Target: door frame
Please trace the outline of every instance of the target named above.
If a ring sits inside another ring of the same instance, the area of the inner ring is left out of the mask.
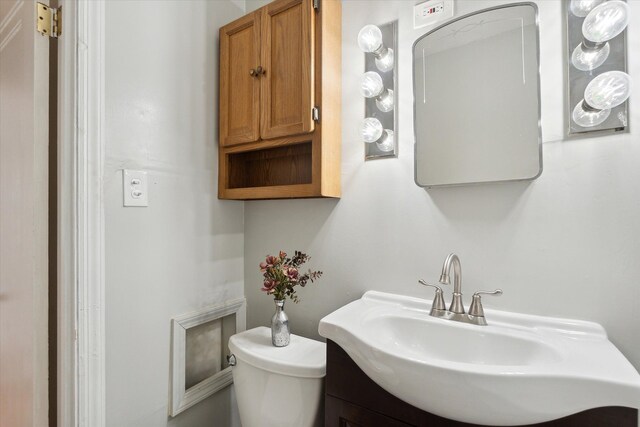
[[[105,309],[103,169],[104,159],[104,114],[105,0],[59,0],[64,12],[64,31],[59,40],[58,165],[58,272],[58,379],[57,398],[59,426],[90,427],[105,427]]]

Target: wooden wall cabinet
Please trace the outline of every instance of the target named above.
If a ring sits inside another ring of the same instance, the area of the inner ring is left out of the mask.
[[[219,199],[254,199],[320,197],[340,197],[341,84],[341,0],[277,0],[223,27],[220,32],[219,167]]]

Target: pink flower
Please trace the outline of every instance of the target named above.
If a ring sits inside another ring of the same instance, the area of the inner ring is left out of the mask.
[[[280,261],[280,259],[276,257],[269,255],[271,256],[267,256],[265,262],[266,260],[267,267],[271,267],[276,264]]]
[[[261,262],[259,265],[260,269],[260,271],[264,273],[268,269],[281,262],[280,258],[269,255],[269,256],[266,257],[265,262]]]
[[[291,280],[294,281],[296,281],[299,275],[299,273],[297,269],[293,267],[286,267],[286,269],[283,269],[284,274]]]
[[[299,251],[295,251],[295,255],[290,259],[285,251],[278,251],[277,255],[267,255],[263,261],[259,263],[259,268],[263,278],[263,283],[260,290],[278,299],[282,299],[289,298],[295,302],[300,301],[296,294],[296,286],[304,287],[308,281],[314,282],[323,273],[309,270],[308,273],[301,274],[299,270],[300,266],[310,259],[307,255]]]
[[[278,284],[279,282],[276,281],[271,279],[264,280],[263,287],[260,289],[268,293],[274,289]]]

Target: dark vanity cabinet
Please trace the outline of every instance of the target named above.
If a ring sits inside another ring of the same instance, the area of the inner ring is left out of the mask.
[[[325,427],[459,427],[471,427],[476,425],[449,420],[415,408],[385,391],[368,377],[347,354],[344,350],[332,341],[327,340],[327,366],[325,404]],[[547,427],[638,427],[638,410],[620,407],[606,407],[589,410],[557,420],[535,425]]]

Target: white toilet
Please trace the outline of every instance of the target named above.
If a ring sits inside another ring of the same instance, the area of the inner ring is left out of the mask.
[[[326,372],[326,344],[292,334],[290,344],[285,347],[274,347],[271,342],[271,330],[266,327],[258,327],[232,336],[229,341],[229,348],[235,359],[235,365],[232,369],[235,390],[242,427],[314,427],[323,425],[324,409],[324,379]]]

